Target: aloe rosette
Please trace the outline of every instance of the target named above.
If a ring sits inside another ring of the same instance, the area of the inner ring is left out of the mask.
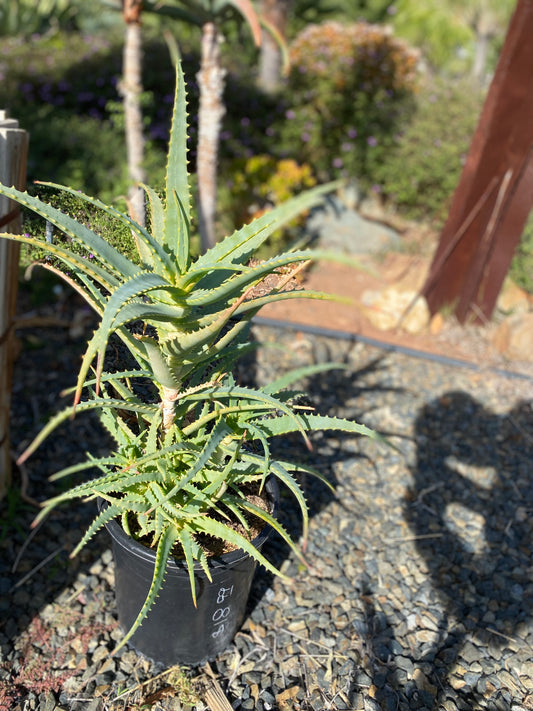
[[[77,412],[95,409],[117,445],[108,457],[95,458],[88,454],[87,460],[59,471],[53,478],[97,470],[97,475],[44,503],[38,521],[59,504],[69,500],[102,498],[106,503],[72,554],[73,556],[110,519],[119,519],[126,533],[156,548],[156,563],[151,588],[139,616],[118,646],[122,646],[144,620],[162,585],[169,556],[179,554],[187,561],[193,599],[196,595],[193,566],[198,562],[209,576],[208,557],[202,542],[207,536],[223,540],[230,547],[240,547],[273,572],[281,575],[250,541],[250,516],[270,525],[301,555],[295,543],[270,513],[247,499],[242,490],[253,483],[261,488],[268,474],[274,474],[294,495],[302,511],[304,540],[308,525],[307,505],[294,473],[309,472],[323,478],[316,470],[271,457],[270,438],[299,431],[306,441],[311,430],[339,430],[376,437],[370,429],[350,421],[318,415],[301,406],[290,385],[303,377],[332,366],[323,365],[300,369],[260,389],[239,386],[230,374],[237,358],[249,347],[243,338],[250,320],[264,304],[285,298],[329,298],[322,293],[283,289],[292,274],[308,261],[331,256],[314,250],[289,251],[260,263],[251,260],[255,252],[276,229],[316,203],[332,185],[317,188],[291,200],[231,234],[195,260],[191,254],[191,198],[187,165],[186,97],[183,74],[178,63],[176,90],[164,196],[145,186],[150,212],[149,230],[116,209],[68,187],[45,184],[73,194],[131,230],[141,263],[134,263],[89,228],[34,196],[0,184],[0,193],[36,212],[93,256],[88,260],[62,243],[46,245],[47,250],[65,266],[65,272],[45,261],[41,266],[56,272],[81,294],[101,318],[85,352],[74,391],[74,404],[53,417],[19,459],[24,461],[55,428]],[[127,371],[105,372],[105,350],[112,335],[119,335],[138,365]],[[28,236],[1,234],[7,238],[42,247],[43,241]],[[141,397],[135,382],[150,383],[154,398]],[[141,329],[131,329],[132,323],[143,324]]]

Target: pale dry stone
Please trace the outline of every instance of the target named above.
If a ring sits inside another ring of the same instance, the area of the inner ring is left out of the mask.
[[[401,290],[394,286],[390,286],[380,291],[374,291],[368,290],[364,292],[361,299],[365,314],[369,321],[377,328],[384,331],[398,328],[408,333],[413,334],[424,332],[429,324],[431,316],[425,299],[413,290]]]
[[[533,362],[533,312],[516,315],[506,318],[498,327],[493,336],[493,344],[500,353],[509,358],[520,361]]]
[[[506,280],[500,293],[497,300],[497,309],[505,314],[523,314],[529,311],[533,305],[533,299],[527,292],[509,280]]]

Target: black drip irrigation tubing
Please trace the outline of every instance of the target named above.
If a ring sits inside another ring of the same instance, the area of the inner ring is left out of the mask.
[[[299,323],[261,317],[254,317],[251,323],[261,326],[299,331],[313,335],[357,342],[391,352],[396,352],[411,357],[430,361],[449,366],[464,368],[480,372],[488,372],[505,377],[533,381],[533,377],[524,373],[520,373],[498,368],[483,368],[474,363],[464,360],[450,357],[440,354],[436,354],[415,349],[360,335],[355,333]]]

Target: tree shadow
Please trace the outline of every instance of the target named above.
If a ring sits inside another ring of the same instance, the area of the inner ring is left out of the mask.
[[[502,656],[507,648],[526,634],[533,618],[532,544],[533,536],[533,492],[531,466],[533,454],[533,408],[531,402],[523,401],[507,413],[497,414],[486,409],[475,399],[465,392],[449,392],[421,408],[415,423],[417,453],[413,484],[405,498],[404,513],[428,572],[432,589],[428,609],[439,629],[410,654],[395,636],[394,623],[381,608],[373,581],[364,573],[356,584],[366,613],[356,629],[362,652],[378,691],[375,702],[401,709],[426,709],[457,708],[462,709],[489,708],[495,711],[505,711],[523,699],[516,699],[505,684],[491,689],[490,672],[478,665],[485,652],[505,668]],[[466,669],[460,688],[449,683],[457,661],[463,666],[478,661],[475,674]],[[417,686],[406,673],[425,670],[417,679],[426,677],[429,665],[429,685]]]
[[[449,392],[422,408],[415,423],[417,454],[413,485],[405,499],[405,517],[416,539],[416,547],[426,563],[437,603],[431,611],[439,617],[438,640],[420,650],[418,662],[427,660],[433,665],[434,685],[438,689],[434,708],[447,697],[451,669],[467,643],[490,649],[499,658],[514,636],[520,637],[525,627],[532,623],[533,587],[532,581],[533,499],[531,464],[533,457],[533,410],[531,402],[523,401],[507,413],[497,414],[486,409],[473,397],[463,392]],[[473,675],[456,694],[467,708],[478,708],[477,703],[486,703],[483,675]],[[510,702],[496,690],[493,701],[505,704]]]
[[[325,337],[312,337],[310,341],[309,361],[314,364],[334,362],[342,367],[307,377],[295,386],[307,394],[301,404],[309,405],[319,414],[346,418],[359,423],[364,423],[368,416],[368,409],[360,409],[365,394],[372,390],[372,400],[378,404],[380,393],[400,390],[380,383],[379,372],[386,369],[385,356],[376,356],[357,368],[350,362],[355,340],[347,342],[345,351],[339,359],[338,341]],[[308,508],[310,525],[310,538],[312,538],[312,520],[336,498],[336,490],[338,483],[336,471],[344,464],[367,457],[359,447],[357,436],[341,432],[319,432],[311,434],[312,449],[308,449],[299,434],[287,435],[272,441],[271,455],[286,461],[299,462],[316,470],[330,483],[331,489],[323,481],[309,474],[295,475],[304,493]],[[302,534],[302,518],[299,506],[291,492],[281,486],[278,519],[293,540],[300,541]],[[248,605],[248,614],[252,613],[273,584],[274,575],[263,568],[258,566]],[[290,548],[277,533],[273,531],[263,552],[270,561],[279,569],[290,556]],[[242,384],[256,384],[260,378],[256,353],[252,352],[246,359],[240,372]],[[375,381],[375,385],[365,385],[369,376]]]

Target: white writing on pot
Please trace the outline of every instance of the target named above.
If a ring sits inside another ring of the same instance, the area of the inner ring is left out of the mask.
[[[224,631],[231,612],[231,607],[227,602],[233,593],[233,586],[227,588],[223,587],[219,588],[217,596],[217,607],[212,616],[212,620],[214,624],[214,630],[211,637],[215,638],[219,637]]]

